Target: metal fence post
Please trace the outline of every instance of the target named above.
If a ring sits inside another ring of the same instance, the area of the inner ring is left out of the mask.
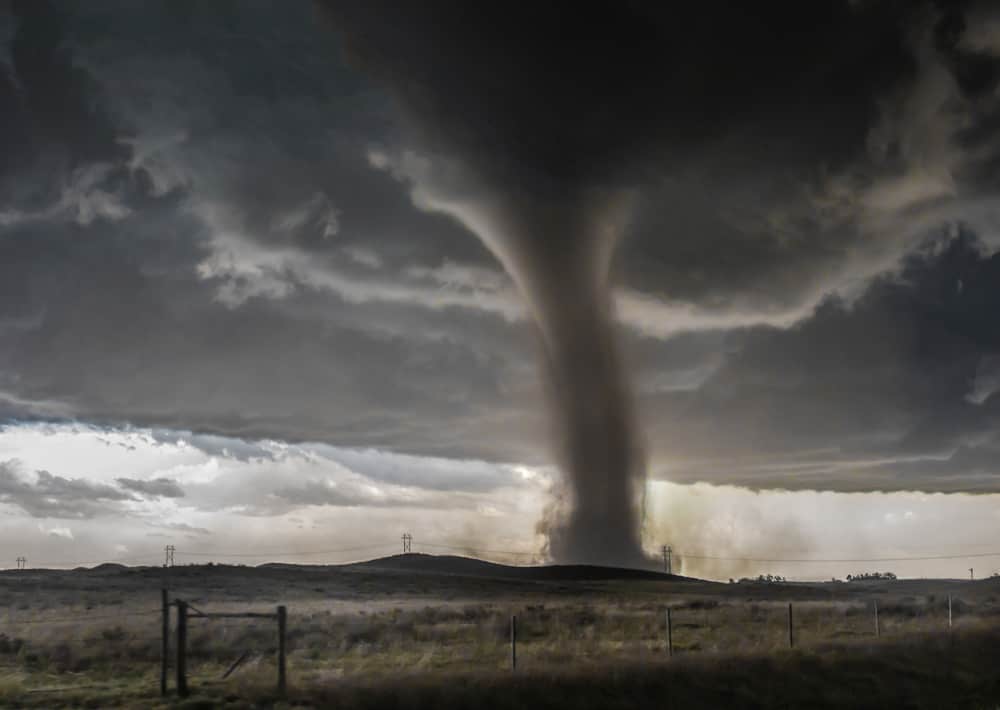
[[[169,648],[169,607],[168,590],[164,587],[161,591],[162,617],[161,636],[161,661],[160,690],[161,696],[166,696],[168,691]]]
[[[789,649],[794,647],[793,615],[792,605],[791,601],[788,605],[787,617],[788,635],[788,639]]]
[[[287,618],[287,611],[286,607],[282,605],[277,607],[278,635],[278,692],[281,696],[285,694],[287,685],[286,680],[286,640]]]
[[[510,622],[510,650],[511,670],[515,670],[517,665],[517,653],[516,649],[517,635],[517,619],[516,615],[511,615]]]
[[[181,600],[177,600],[177,630],[176,651],[177,655],[176,668],[176,678],[177,692],[180,697],[186,697],[188,693],[186,674],[186,652],[187,618],[188,607],[187,603]]]
[[[666,623],[667,649],[668,657],[672,657],[673,653],[672,628],[672,619],[670,607],[667,607],[665,615]]]

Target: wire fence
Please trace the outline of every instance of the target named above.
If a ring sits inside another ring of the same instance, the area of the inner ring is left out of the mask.
[[[279,647],[297,681],[306,682],[335,675],[396,673],[420,667],[493,670],[598,662],[608,658],[639,659],[698,653],[769,652],[790,646],[801,648],[923,633],[947,633],[957,626],[992,625],[1000,618],[1000,603],[992,596],[971,601],[946,595],[858,598],[867,588],[863,585],[842,585],[849,593],[838,600],[781,602],[710,598],[678,599],[676,590],[659,602],[614,601],[517,604],[486,601],[474,604],[372,605],[346,612],[336,600],[315,599],[290,607],[287,634],[274,630],[278,613],[240,595],[225,597],[198,580],[202,566],[228,561],[235,565],[286,560],[323,565],[343,565],[400,552],[400,540],[317,549],[255,550],[218,550],[175,548],[107,561],[29,561],[20,555],[17,568],[2,576],[10,593],[6,613],[0,612],[0,663],[40,682],[26,684],[24,693],[62,693],[114,687],[126,677],[139,677],[152,686],[180,665],[177,613],[165,615],[159,592],[119,591],[116,601],[95,581],[61,594],[75,603],[58,606],[43,598],[50,583],[47,572],[109,563],[163,569],[154,582],[172,585],[171,603],[182,599],[189,610],[183,635],[185,675],[196,686],[280,675]],[[672,549],[673,561],[702,560],[737,563],[858,564],[1000,558],[1000,552],[971,552],[853,558],[731,557],[694,554]],[[404,554],[412,551],[536,563],[544,561],[536,551],[480,548],[440,541],[415,543],[408,533],[401,541]],[[756,586],[742,594],[794,593],[794,585]],[[170,571],[176,560],[196,577],[175,578]],[[421,556],[412,555],[412,566],[419,570]],[[135,581],[149,585],[148,576]]]
[[[40,613],[0,615],[0,664],[15,666],[46,679],[74,677],[77,683],[24,688],[24,692],[71,692],[101,685],[92,683],[124,668],[135,670],[155,689],[157,669],[175,671],[180,663],[177,648],[185,648],[185,674],[193,686],[280,674],[279,650],[286,655],[295,678],[307,682],[335,670],[338,675],[394,673],[413,667],[495,670],[552,666],[614,658],[645,659],[695,653],[771,652],[792,646],[801,648],[914,634],[947,633],[957,627],[994,626],[1000,617],[1000,605],[993,600],[970,602],[950,595],[837,601],[756,601],[709,598],[670,599],[669,603],[639,602],[489,603],[344,612],[334,600],[326,607],[315,604],[289,610],[287,631],[276,632],[274,621],[282,614],[249,599],[238,603],[202,595],[194,606],[187,601],[182,641],[178,611],[165,617],[162,608]],[[170,594],[170,606],[178,607],[177,594]]]

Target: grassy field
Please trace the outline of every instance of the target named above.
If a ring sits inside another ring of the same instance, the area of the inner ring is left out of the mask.
[[[722,584],[662,576],[620,580],[574,568],[538,573],[462,567],[444,558],[409,557],[353,567],[178,567],[170,569],[104,567],[95,570],[5,572],[0,578],[0,704],[24,707],[150,707],[159,703],[160,586],[204,612],[271,611],[280,603],[288,607],[289,694],[278,706],[399,707],[709,707],[719,704],[742,707],[1000,707],[1000,581],[915,580],[811,584]],[[270,705],[275,699],[277,633],[272,619],[193,619],[189,621],[188,660],[191,697],[181,705],[196,707]],[[511,613],[518,615],[518,671],[510,671],[509,625]],[[666,657],[665,608],[672,609],[674,655]],[[788,650],[787,605],[793,603],[795,648]],[[244,653],[247,660],[224,682],[223,672]],[[948,630],[948,595],[953,599],[954,629]],[[874,603],[878,602],[881,637],[875,638]]]

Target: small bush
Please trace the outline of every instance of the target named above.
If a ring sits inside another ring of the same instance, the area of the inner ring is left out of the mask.
[[[6,634],[0,633],[0,654],[4,654],[9,655],[18,654],[25,643],[23,639],[15,637],[11,637]]]
[[[106,641],[123,641],[126,637],[126,631],[120,626],[117,626],[101,630],[101,638]]]

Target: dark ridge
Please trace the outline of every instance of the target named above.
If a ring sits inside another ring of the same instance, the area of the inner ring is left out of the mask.
[[[409,553],[341,566],[347,568],[375,570],[405,571],[415,573],[442,574],[544,581],[603,580],[641,580],[684,581],[690,578],[649,570],[588,565],[555,565],[521,566],[507,565],[457,555],[433,555],[418,553]]]
[[[104,572],[119,572],[128,569],[128,566],[118,563],[102,563],[90,568],[84,567],[75,568],[80,571],[95,572],[103,573]]]

